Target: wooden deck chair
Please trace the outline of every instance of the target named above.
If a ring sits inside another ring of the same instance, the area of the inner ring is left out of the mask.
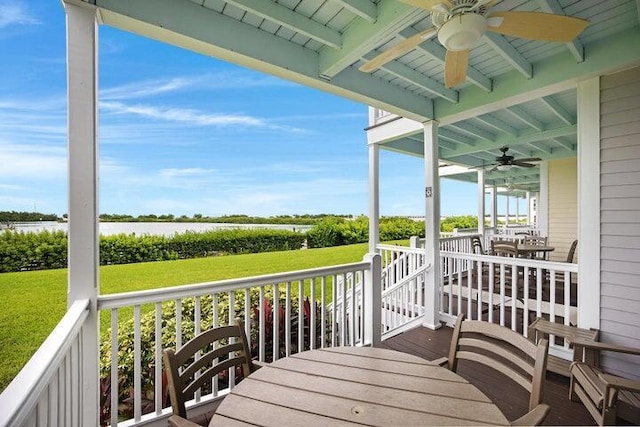
[[[241,367],[244,378],[259,367],[252,362],[242,320],[236,318],[235,325],[223,326],[205,331],[196,336],[176,351],[170,348],[163,351],[163,356],[173,414],[169,421],[170,426],[207,426],[214,411],[187,421],[185,402],[193,398],[196,391],[210,385],[215,376],[237,366]],[[213,343],[219,344],[216,348]],[[199,352],[199,357],[194,356]]]
[[[471,245],[471,246],[473,253],[483,255],[485,254],[483,247],[482,240],[480,235],[473,235],[470,237]]]
[[[482,364],[503,374],[528,391],[530,395],[528,412],[516,420],[512,421],[512,425],[540,425],[544,420],[550,408],[547,404],[542,403],[544,382],[548,355],[548,340],[540,339],[536,345],[520,334],[508,328],[495,324],[483,321],[465,320],[464,314],[460,314],[457,318],[453,334],[448,358],[442,358],[433,362],[456,372],[460,360],[467,360]]]
[[[608,352],[640,356],[640,349],[620,346],[608,343],[582,340],[572,340],[571,342],[574,346],[574,361],[570,367],[570,399],[582,402],[599,425],[615,425],[617,417],[630,422],[634,425],[640,425],[640,380],[625,378],[607,373],[599,364],[600,352]]]
[[[529,235],[524,237],[523,243],[528,245],[543,246],[547,246],[548,238],[540,236],[533,236]],[[534,252],[532,258],[534,259],[543,260],[547,260],[547,252]]]

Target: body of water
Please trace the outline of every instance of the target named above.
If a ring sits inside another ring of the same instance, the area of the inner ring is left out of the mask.
[[[171,236],[177,233],[184,233],[188,231],[195,232],[200,232],[227,229],[270,229],[287,230],[301,232],[305,232],[313,227],[309,225],[264,224],[244,224],[185,222],[101,222],[99,228],[101,235],[129,234],[144,235],[144,234],[153,235]],[[53,221],[42,221],[40,222],[19,222],[12,224],[15,231],[32,232],[38,232],[46,230],[51,231],[68,231],[68,223],[61,223]]]

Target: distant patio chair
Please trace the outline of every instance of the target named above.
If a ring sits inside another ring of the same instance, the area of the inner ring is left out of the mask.
[[[578,240],[574,240],[571,245],[568,252],[566,262],[568,263],[572,263],[574,262],[575,252],[577,248],[578,242]]]
[[[547,246],[548,238],[540,236],[524,236],[523,243],[527,245],[542,246]],[[541,260],[547,260],[547,252],[541,251],[543,252],[533,252],[531,258]]]
[[[471,243],[471,247],[473,251],[473,253],[478,254],[484,255],[485,253],[482,242],[481,236],[479,235],[472,235],[470,238]]]
[[[528,412],[518,419],[512,421],[511,425],[540,425],[544,420],[550,408],[547,404],[542,403],[544,382],[548,355],[548,340],[540,339],[536,345],[520,334],[510,329],[490,322],[470,320],[465,320],[464,314],[460,314],[457,318],[453,334],[448,358],[437,359],[433,362],[439,365],[448,367],[453,373],[457,371],[460,360],[466,360],[484,365],[501,373],[526,390],[530,395]]]
[[[599,425],[615,425],[617,417],[640,426],[640,380],[625,378],[607,373],[602,367],[598,366],[599,352],[606,352],[640,356],[640,349],[625,347],[607,343],[590,341],[576,340],[570,342],[574,345],[574,360],[579,360],[571,364],[570,399],[582,402]]]

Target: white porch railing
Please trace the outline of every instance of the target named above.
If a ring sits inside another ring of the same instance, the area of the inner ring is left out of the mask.
[[[98,308],[109,313],[112,331],[122,330],[124,321],[130,330],[124,338],[112,333],[110,349],[103,349],[103,358],[110,359],[109,421],[113,426],[120,420],[120,425],[165,423],[169,410],[165,409],[162,364],[162,348],[168,346],[180,346],[202,329],[233,323],[236,316],[252,320],[245,323],[251,347],[261,361],[271,361],[303,350],[341,345],[363,345],[366,326],[363,321],[367,295],[371,292],[365,285],[356,289],[356,283],[361,284],[366,273],[371,267],[370,261],[302,271],[121,294],[104,295],[99,298]],[[229,386],[221,380],[216,383],[210,396],[197,396],[188,406],[194,414],[203,403],[224,396],[235,383],[234,372],[230,371],[228,376]],[[133,349],[133,372],[123,373],[122,365],[123,361],[118,352],[120,340]],[[118,413],[127,403],[130,407],[126,414]],[[119,389],[119,384],[127,384],[126,390]],[[341,303],[330,305],[334,300]],[[122,422],[123,416],[130,420]],[[123,396],[129,397],[125,403]]]
[[[0,396],[0,426],[44,426],[48,425],[71,426],[81,426],[81,411],[83,399],[83,378],[81,353],[83,324],[89,313],[89,300],[79,300],[73,304],[49,336]]]
[[[425,293],[425,276],[430,266],[425,265],[425,248],[378,245],[379,255],[358,263],[264,276],[215,282],[138,292],[100,296],[97,303],[103,319],[115,331],[106,347],[102,349],[103,381],[97,385],[103,395],[103,424],[136,425],[164,425],[169,414],[162,378],[161,351],[166,346],[180,346],[201,329],[233,322],[236,315],[250,320],[246,326],[252,349],[260,360],[269,361],[307,349],[340,345],[366,345],[375,337],[387,338],[421,323],[430,296]],[[440,249],[442,282],[438,293],[439,319],[451,323],[461,311],[471,318],[480,318],[519,330],[526,336],[530,318],[542,316],[567,324],[576,324],[577,296],[571,278],[577,278],[578,265],[574,264],[473,254],[467,235],[441,239]],[[52,335],[2,395],[0,425],[47,425],[47,420],[58,420],[58,425],[79,425],[82,390],[80,361],[83,325],[87,316],[88,301],[79,301],[72,306]],[[223,397],[235,383],[234,372],[229,372],[228,381],[220,379],[209,396],[197,396],[188,405],[191,415],[196,414],[206,403]],[[567,343],[552,346],[552,353],[566,358],[571,355]],[[132,361],[123,361],[118,347],[133,348]],[[424,245],[414,238],[413,246]]]
[[[577,282],[578,264],[557,262],[443,251],[440,255],[441,261],[442,284],[440,294],[441,319],[450,322],[462,311],[470,318],[486,320],[520,331],[527,337],[529,323],[536,317],[546,316],[553,322],[577,325]],[[552,353],[566,358],[571,356],[568,344],[555,345],[552,338],[550,342]]]
[[[420,248],[412,248],[400,246],[379,244],[377,248],[381,256],[382,268],[382,340],[398,334],[417,325],[424,314],[425,300],[430,297],[425,294],[425,274],[429,267],[425,262],[425,250]]]

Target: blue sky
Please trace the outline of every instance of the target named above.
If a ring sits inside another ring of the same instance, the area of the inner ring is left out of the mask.
[[[100,143],[100,209],[102,213],[205,215],[243,214],[261,216],[310,213],[367,214],[367,149],[366,144],[367,106],[132,34],[101,26],[99,33]],[[67,211],[65,16],[60,1],[0,0],[0,210],[34,210],[61,215]],[[420,215],[424,212],[422,159],[382,151],[381,156],[381,214],[386,215]],[[442,215],[471,214],[476,210],[476,186],[442,180]]]

